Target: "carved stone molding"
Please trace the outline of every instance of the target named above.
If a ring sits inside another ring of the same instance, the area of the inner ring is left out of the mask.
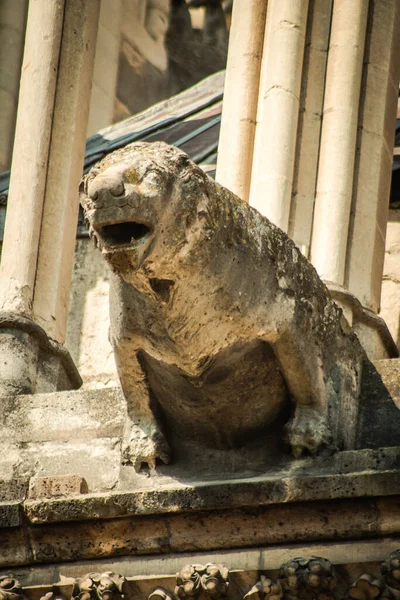
[[[21,585],[18,580],[17,580],[10,575],[0,576],[0,600],[26,600],[26,597],[24,593]]]
[[[167,592],[167,591],[162,588],[157,588],[148,596],[148,600],[174,600],[173,596]]]
[[[126,596],[126,589],[127,581],[125,577],[112,572],[106,572],[101,574],[97,573],[91,573],[80,579],[76,580],[73,592],[73,600],[125,600]]]
[[[382,583],[379,579],[375,579],[368,574],[363,574],[354,581],[349,588],[348,593],[348,599],[355,600],[376,600],[385,598],[385,595],[382,595],[383,589]]]
[[[307,559],[301,558],[296,558],[283,564],[279,570],[278,579],[283,591],[283,597],[287,600],[324,600],[333,597],[333,593],[337,583],[337,580],[333,570],[332,564],[326,559],[318,557],[312,557]]]
[[[41,597],[40,600],[67,600],[65,596],[57,591],[53,590],[48,592]]]
[[[174,591],[175,595],[182,600],[186,600],[199,597],[202,591],[210,598],[217,600],[226,596],[229,584],[228,579],[228,570],[225,566],[208,563],[205,565],[185,565],[177,574],[177,584]]]
[[[139,600],[147,597],[147,600],[400,600],[400,549],[390,555],[381,565],[381,575],[375,573],[363,573],[350,584],[340,567],[336,572],[330,561],[324,558],[312,556],[307,558],[297,557],[281,565],[276,577],[272,578],[265,574],[260,574],[260,579],[246,592],[246,588],[254,579],[248,579],[245,572],[235,571],[230,572],[226,566],[219,564],[186,564],[177,574],[174,590],[157,586],[149,595],[149,583],[145,584],[146,593],[142,596],[136,582],[131,587],[125,577],[112,572],[90,573],[70,584],[71,592],[67,593],[68,586],[64,585],[62,596],[56,584],[50,592],[47,585],[41,599],[36,585],[31,596],[30,589],[24,589],[12,575],[0,576],[0,600],[89,600]],[[238,585],[237,575],[241,573],[242,583],[246,581],[245,585]]]
[[[282,586],[281,588],[280,582],[275,583],[270,579],[262,575],[260,579],[245,595],[243,600],[281,600],[283,595]]]
[[[387,560],[382,563],[381,567],[381,571],[383,578],[384,582],[386,586],[390,591],[391,596],[397,600],[400,600],[400,549],[391,554]]]

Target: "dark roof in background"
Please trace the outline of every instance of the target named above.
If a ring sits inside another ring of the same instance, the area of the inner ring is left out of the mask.
[[[206,78],[199,83],[169,99],[156,104],[140,113],[100,131],[87,140],[84,164],[84,172],[88,171],[93,165],[109,153],[134,141],[164,141],[180,148],[184,151],[211,176],[215,176],[215,170],[221,115],[225,72],[221,71]],[[3,237],[4,223],[9,183],[9,171],[0,175],[0,241]],[[85,235],[85,229],[81,217],[78,224],[78,235]]]
[[[182,149],[212,177],[214,177],[220,127],[225,71],[221,71],[208,77],[192,87],[166,100],[156,104],[144,111],[98,132],[87,140],[84,164],[84,172],[88,171],[92,166],[107,154],[134,141],[165,141]],[[391,201],[393,208],[400,206],[400,151],[395,151],[392,180]],[[3,237],[4,224],[9,182],[9,171],[0,175],[0,242]],[[81,212],[78,224],[78,236],[87,235]],[[400,145],[400,119],[397,119],[396,145]]]

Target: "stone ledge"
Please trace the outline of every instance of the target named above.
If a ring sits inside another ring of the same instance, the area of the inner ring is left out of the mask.
[[[9,565],[50,564],[84,560],[89,561],[108,560],[126,556],[164,557],[170,553],[207,552],[286,544],[371,539],[380,539],[385,536],[399,536],[398,526],[400,511],[400,496],[392,496],[384,498],[368,498],[283,504],[248,508],[185,512],[120,518],[31,525],[24,520],[21,527],[4,528],[1,532],[0,567],[4,568]]]
[[[9,600],[38,600],[45,597],[64,599],[79,598],[77,586],[84,589],[88,587],[88,578],[92,579],[94,590],[99,585],[100,576],[106,585],[108,577],[121,585],[125,595],[118,594],[118,589],[112,587],[114,600],[128,600],[132,598],[147,598],[156,588],[170,591],[166,597],[172,600],[177,598],[173,591],[179,577],[183,576],[183,565],[193,565],[194,569],[202,571],[207,563],[221,567],[220,573],[224,573],[223,577],[229,581],[228,592],[228,600],[243,600],[243,594],[259,580],[261,573],[275,580],[282,565],[300,556],[303,563],[313,556],[318,556],[333,563],[334,570],[331,574],[347,587],[354,579],[367,572],[371,578],[380,579],[381,575],[380,564],[390,556],[394,559],[390,565],[392,573],[399,553],[399,538],[329,543],[279,545],[272,548],[258,547],[251,549],[230,550],[218,553],[212,552],[189,554],[182,553],[160,558],[142,558],[128,557],[111,560],[98,560],[88,563],[60,563],[47,566],[39,565],[34,567],[12,569],[13,574],[7,577],[10,584],[14,583],[15,596],[7,596],[9,589],[5,588],[6,596]],[[195,594],[194,599],[221,600],[225,595],[210,596]],[[341,598],[341,594],[323,596],[325,598]],[[395,595],[383,596],[383,598],[397,597],[395,589]],[[377,598],[375,594],[361,597],[370,597]],[[91,596],[102,598],[101,594]],[[186,600],[194,596],[188,595]]]
[[[400,464],[400,447],[375,450],[363,450],[339,453],[330,460],[300,461],[294,469],[256,477],[214,482],[180,483],[163,483],[162,478],[149,479],[150,488],[131,491],[112,492],[43,500],[27,500],[24,504],[25,515],[32,524],[98,519],[204,510],[216,510],[241,507],[257,507],[283,503],[363,497],[386,496],[400,494],[399,468]]]

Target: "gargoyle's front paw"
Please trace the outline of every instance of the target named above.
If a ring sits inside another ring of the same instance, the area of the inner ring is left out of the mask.
[[[143,464],[147,464],[150,469],[156,468],[156,459],[159,459],[167,465],[170,461],[170,449],[165,438],[158,428],[153,426],[149,427],[134,424],[131,429],[129,441],[125,446],[123,452],[123,459],[125,463],[131,463],[138,473],[141,469]]]
[[[286,426],[286,438],[291,447],[293,456],[299,459],[305,452],[315,456],[321,450],[331,444],[332,436],[325,417],[320,414],[315,408],[297,406],[294,418]]]

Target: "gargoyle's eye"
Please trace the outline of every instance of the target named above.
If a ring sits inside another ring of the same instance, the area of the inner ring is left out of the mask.
[[[143,177],[143,182],[147,185],[151,186],[152,187],[158,187],[162,185],[163,185],[163,178],[159,172],[155,171],[150,171],[146,173],[144,179]]]

